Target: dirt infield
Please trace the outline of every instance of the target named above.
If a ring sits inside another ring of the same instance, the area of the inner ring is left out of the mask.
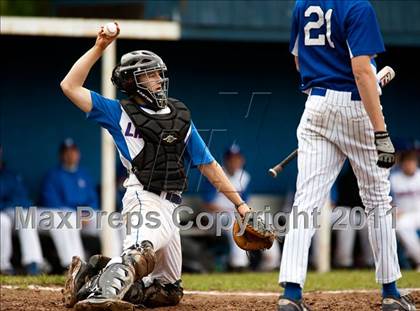
[[[187,294],[182,301],[177,307],[160,308],[152,309],[156,311],[163,311],[178,310],[182,311],[213,310],[259,310],[263,311],[274,310],[277,297],[273,296],[244,297],[235,295],[230,296],[204,295],[206,294],[195,295]],[[21,310],[42,311],[59,311],[69,310],[62,305],[60,292],[31,289],[11,289],[1,288],[0,311],[17,311]],[[305,294],[305,299],[309,307],[313,310],[380,310],[380,298],[379,293],[318,293],[317,292]],[[420,308],[420,291],[411,292],[416,301],[417,308]]]

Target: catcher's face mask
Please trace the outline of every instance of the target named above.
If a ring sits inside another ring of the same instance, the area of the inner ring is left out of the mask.
[[[117,88],[131,96],[137,96],[141,98],[147,108],[154,110],[158,110],[167,107],[168,91],[168,84],[169,80],[166,76],[167,67],[161,58],[153,52],[144,50],[139,50],[124,54],[121,58],[121,63],[114,68],[111,80]]]
[[[137,88],[141,91],[152,97],[157,107],[161,109],[166,107],[167,104],[169,79],[165,76],[166,74],[166,67],[162,67],[158,66],[160,67],[151,68],[147,70],[138,70],[133,72]]]

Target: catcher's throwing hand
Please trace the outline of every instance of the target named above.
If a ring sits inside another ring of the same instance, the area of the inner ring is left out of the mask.
[[[111,44],[118,36],[120,32],[119,24],[116,22],[115,23],[117,27],[117,33],[116,35],[111,37],[106,35],[104,30],[104,26],[101,26],[101,27],[98,33],[95,45],[96,46],[103,50],[105,50],[107,46]]]
[[[375,143],[378,154],[378,158],[377,165],[382,168],[389,168],[393,166],[395,162],[395,150],[390,138],[388,132],[382,131],[378,132],[375,132]]]
[[[251,251],[267,249],[271,248],[272,245],[275,239],[275,235],[273,230],[265,223],[263,218],[260,214],[259,217],[254,211],[249,215],[247,215],[241,219],[242,223],[240,225],[236,219],[233,228],[233,237],[236,244],[242,249],[247,251]],[[242,229],[245,225],[245,230]]]

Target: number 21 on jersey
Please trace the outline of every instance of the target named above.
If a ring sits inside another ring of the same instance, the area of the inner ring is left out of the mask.
[[[331,39],[331,19],[333,11],[332,9],[327,10],[325,14],[320,6],[309,6],[304,13],[304,17],[309,17],[314,14],[318,17],[316,21],[311,21],[306,24],[304,28],[305,36],[304,42],[306,46],[325,46],[325,38],[327,38],[328,43],[331,48],[335,48],[334,44]],[[320,34],[316,37],[312,38],[310,33],[311,29],[318,29],[322,27],[326,21],[326,34]]]

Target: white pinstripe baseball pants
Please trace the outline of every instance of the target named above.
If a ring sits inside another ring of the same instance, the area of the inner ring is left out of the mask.
[[[389,283],[401,277],[397,256],[395,231],[392,227],[392,216],[389,212],[391,199],[390,195],[389,170],[380,168],[376,165],[377,153],[374,143],[374,132],[370,121],[361,101],[351,101],[351,93],[328,90],[325,96],[309,96],[297,130],[298,144],[298,166],[297,189],[295,196],[294,205],[298,212],[304,212],[310,215],[316,208],[324,206],[328,197],[332,185],[341,169],[346,157],[349,159],[358,181],[361,198],[366,209],[369,232],[369,238],[374,256],[376,268],[376,282],[381,283]],[[308,252],[314,231],[313,224],[309,221],[308,226],[304,227],[304,217],[299,216],[295,225],[291,218],[289,231],[286,235],[280,271],[279,283],[288,282],[299,283],[303,287],[307,272]]]

